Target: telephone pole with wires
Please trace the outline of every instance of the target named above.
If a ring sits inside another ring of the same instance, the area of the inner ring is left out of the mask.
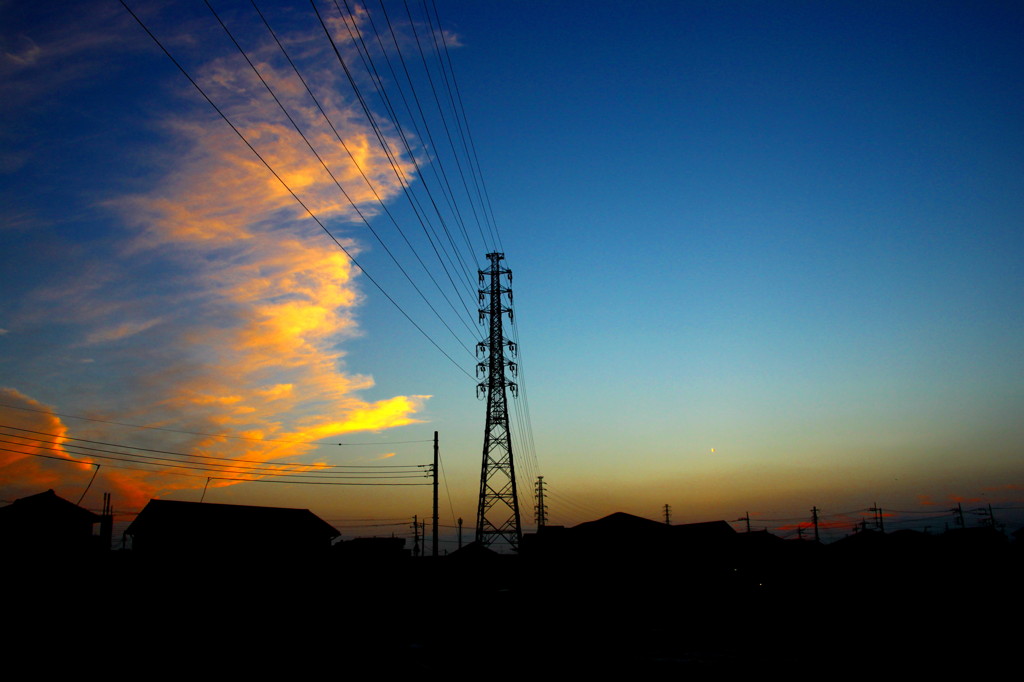
[[[511,270],[500,266],[505,254],[493,252],[486,255],[491,264],[488,269],[478,271],[480,285],[489,279],[489,287],[478,291],[480,304],[479,315],[480,324],[487,322],[489,329],[488,339],[477,344],[477,355],[486,354],[486,359],[477,363],[477,376],[485,378],[477,386],[477,397],[486,397],[487,403],[476,533],[476,541],[486,546],[499,542],[507,544],[513,551],[518,550],[522,539],[520,513],[509,422],[506,388],[515,397],[518,393],[518,384],[506,378],[506,367],[510,375],[516,376],[517,364],[506,356],[506,348],[510,357],[515,357],[516,344],[503,335],[503,318],[506,313],[512,323],[512,289],[502,284],[502,277],[506,276],[510,285],[512,278]]]

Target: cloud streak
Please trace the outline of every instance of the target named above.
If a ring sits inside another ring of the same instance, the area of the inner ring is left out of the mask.
[[[216,115],[196,104],[196,93],[180,87],[175,107],[153,125],[168,145],[153,152],[152,165],[160,169],[146,188],[102,201],[131,231],[112,246],[122,268],[105,269],[102,281],[74,291],[51,286],[38,293],[58,307],[75,300],[77,340],[70,347],[87,345],[98,361],[88,363],[94,383],[116,388],[89,399],[88,410],[146,425],[175,425],[185,429],[276,442],[193,435],[174,444],[193,455],[267,461],[299,457],[315,448],[306,442],[359,431],[379,431],[415,423],[429,395],[400,395],[369,401],[360,395],[375,384],[369,375],[346,370],[341,343],[360,334],[354,311],[365,302],[354,262],[331,242],[286,189]],[[324,161],[317,160],[240,55],[189,54],[197,81],[290,189],[332,230],[379,211],[378,197],[386,202],[402,190],[398,177],[413,178],[413,163],[400,155],[396,169],[359,113],[342,94],[341,79],[324,52],[306,46],[301,56],[321,103],[348,146],[346,151],[274,46],[268,40],[252,51],[255,62]],[[131,499],[202,485],[201,480],[143,472],[118,474],[136,482]],[[203,43],[178,34],[169,41],[179,48]],[[63,436],[68,430],[58,419],[43,426]],[[360,251],[355,239],[339,237],[351,254]],[[400,141],[385,129],[392,149],[401,149]],[[44,485],[46,477],[25,475],[25,480]],[[141,266],[128,263],[145,263],[146,279],[137,278]],[[4,464],[6,470],[22,461],[23,457]]]

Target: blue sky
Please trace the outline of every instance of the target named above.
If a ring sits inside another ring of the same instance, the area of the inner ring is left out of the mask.
[[[768,517],[802,518],[814,504],[832,514],[878,504],[897,509],[946,509],[957,500],[1013,507],[1022,482],[1022,236],[1024,163],[1023,8],[1017,3],[660,2],[636,4],[438,2],[462,98],[510,268],[538,462],[523,473],[543,473],[552,491],[551,521],[571,524],[619,509],[653,517],[669,502],[678,522],[737,517],[746,510]],[[5,297],[0,312],[0,378],[21,403],[54,412],[209,433],[336,434],[361,443],[423,439],[440,430],[454,514],[473,518],[484,416],[470,380],[420,334],[311,222],[119,5],[87,2],[65,21],[11,4],[3,5],[4,98],[2,147]],[[327,180],[314,178],[317,163],[296,140],[202,3],[131,4],[169,49],[260,142],[369,273],[469,373],[474,365]],[[67,435],[229,456],[341,463],[390,455],[389,462],[425,462],[423,444],[284,452],[64,418]],[[327,517],[424,515],[429,499],[421,492],[240,484],[214,489],[219,500],[310,507]],[[350,167],[341,175],[379,234],[439,311],[447,307],[424,270],[441,279],[415,218],[370,140],[365,163],[394,217],[430,265],[423,269]],[[340,116],[343,133],[365,141],[368,128],[308,6],[264,8]],[[8,499],[46,481],[77,498],[91,473],[16,458],[1,478]],[[248,3],[213,4],[284,86],[288,72]],[[197,497],[204,481],[120,472],[124,493]],[[412,185],[420,192],[434,166],[456,175],[444,147],[405,130],[421,163]],[[286,90],[302,123],[316,117],[297,90]],[[385,4],[405,41],[413,34],[398,5]],[[345,162],[325,131],[318,140],[340,169]],[[442,314],[471,348],[473,339],[454,312]],[[388,113],[374,105],[393,142],[398,139]]]

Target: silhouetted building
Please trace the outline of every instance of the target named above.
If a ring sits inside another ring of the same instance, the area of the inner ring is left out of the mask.
[[[150,501],[126,530],[125,535],[131,538],[133,551],[140,554],[157,555],[272,556],[283,558],[291,556],[306,556],[327,551],[339,532],[307,509],[299,509],[189,502],[154,499]]]
[[[347,561],[389,561],[403,559],[411,556],[411,551],[404,548],[407,541],[403,538],[391,537],[364,537],[338,542],[333,545],[333,553],[338,557],[343,558]]]
[[[631,562],[649,559],[685,560],[688,565],[720,561],[732,549],[737,533],[726,521],[671,525],[622,512],[616,512],[600,519],[582,523],[570,528],[547,526],[524,538],[524,552],[566,559],[592,560],[600,557],[602,561]]]
[[[68,553],[83,553],[99,545],[93,535],[93,526],[100,521],[100,516],[58,496],[51,490],[15,500],[11,505],[0,508],[0,541],[6,554]]]

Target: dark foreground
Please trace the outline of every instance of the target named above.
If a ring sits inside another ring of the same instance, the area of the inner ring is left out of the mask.
[[[115,552],[96,557],[7,557],[6,603],[8,670],[103,671],[176,677],[182,674],[305,677],[430,672],[479,677],[580,675],[643,678],[681,673],[699,679],[722,675],[774,673],[833,678],[856,673],[925,674],[995,677],[1019,660],[1022,554],[1014,544],[966,551],[830,551],[815,545],[787,555],[738,558],[622,557],[476,556],[353,562],[324,557],[300,561],[264,556],[170,559]]]

